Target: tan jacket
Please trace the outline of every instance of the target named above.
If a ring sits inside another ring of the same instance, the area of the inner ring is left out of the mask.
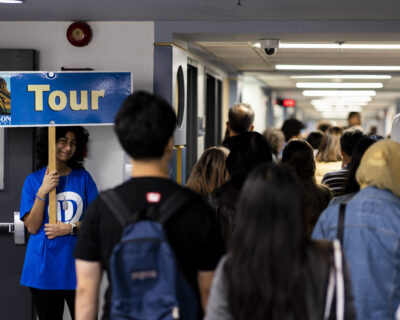
[[[316,165],[315,176],[317,184],[321,184],[322,179],[325,173],[333,171],[341,170],[342,168],[342,161],[330,162],[322,162],[316,161]]]

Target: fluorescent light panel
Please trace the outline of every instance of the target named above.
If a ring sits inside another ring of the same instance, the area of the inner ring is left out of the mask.
[[[8,4],[21,4],[25,1],[21,0],[0,0],[0,5],[1,3]]]
[[[351,97],[353,96],[339,97],[333,97],[335,96],[329,97],[330,96],[320,99],[314,99],[310,101],[316,103],[322,102],[329,103],[340,102],[338,103],[346,102],[361,103],[365,102],[369,102],[372,100],[371,97],[372,96],[359,96]]]
[[[316,108],[321,107],[321,108],[326,107],[330,107],[330,108],[334,106],[336,107],[340,107],[353,106],[360,107],[368,105],[368,103],[335,103],[329,104],[330,103],[321,104],[323,103],[319,103],[315,104],[311,104]]]
[[[330,112],[321,112],[321,118],[328,119],[346,119],[348,115],[348,113]]]
[[[376,91],[370,90],[304,90],[303,93],[304,96],[374,96],[376,95]]]
[[[290,49],[347,49],[376,50],[400,50],[400,44],[355,44],[341,43],[343,44],[337,43],[283,43],[279,43],[279,48]]]
[[[296,83],[296,87],[299,88],[318,88],[323,89],[327,88],[336,89],[345,89],[349,88],[360,89],[369,89],[382,88],[384,84],[380,83],[336,83],[328,82],[330,83],[314,82],[298,82],[300,83]]]
[[[326,70],[349,71],[400,71],[400,66],[353,66],[347,65],[349,66],[335,65],[276,65],[275,68],[279,70]]]
[[[340,112],[359,111],[359,112],[363,110],[362,109],[360,106],[314,106],[315,110],[320,111],[325,111]]]
[[[302,75],[298,76],[292,75],[294,76],[290,76],[290,78],[295,79],[390,79],[393,77],[389,75]]]

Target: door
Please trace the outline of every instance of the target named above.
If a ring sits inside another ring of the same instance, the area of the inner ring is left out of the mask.
[[[197,160],[198,122],[197,89],[197,83],[198,69],[193,66],[188,64],[187,69],[187,128],[191,128],[187,130],[187,137],[186,164],[186,177],[189,177],[193,167]]]
[[[15,128],[1,129],[4,133],[4,150],[0,150],[4,157],[4,185],[0,193],[0,223],[14,223],[14,211],[19,211],[20,196],[24,180],[28,174],[32,172],[33,167],[32,162],[33,128]],[[29,290],[19,284],[25,253],[26,245],[16,245],[14,242],[14,234],[3,231],[0,235],[0,245],[1,261],[0,265],[1,285],[0,314],[0,319],[11,319],[20,320],[33,319],[32,304]]]
[[[14,223],[14,211],[19,211],[20,195],[24,180],[28,174],[32,172],[33,166],[33,128],[9,128],[5,129],[0,127],[0,198],[0,223]],[[14,235],[8,232],[6,228],[1,228],[0,239],[0,252],[1,256],[0,269],[1,292],[0,305],[0,319],[27,320],[33,319],[32,303],[29,290],[19,284],[25,253],[26,245],[16,245],[14,242]],[[28,50],[0,49],[0,72],[15,71],[25,71],[36,70],[37,64],[37,54],[35,50]]]
[[[206,119],[205,142],[205,148],[218,145],[221,143],[221,121],[222,117],[221,113],[222,107],[222,82],[211,75],[207,74],[206,85]]]

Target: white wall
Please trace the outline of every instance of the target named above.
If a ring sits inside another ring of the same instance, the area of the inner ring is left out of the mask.
[[[0,48],[9,49],[36,49],[39,53],[39,69],[43,71],[59,71],[61,67],[78,68],[92,68],[99,71],[131,71],[133,76],[133,88],[153,92],[153,66],[154,22],[89,22],[93,32],[93,38],[88,46],[79,48],[71,46],[66,38],[66,31],[71,22],[0,22]],[[91,174],[100,190],[106,189],[121,183],[123,179],[123,170],[124,154],[113,132],[113,127],[87,127],[90,134],[90,142],[88,156],[85,166]],[[103,280],[100,296],[101,304],[106,284]],[[69,313],[65,307],[64,319],[70,319]]]
[[[242,86],[242,100],[241,102],[250,104],[254,110],[255,116],[255,123],[254,121],[255,128],[254,130],[262,133],[266,129],[267,125],[267,110],[266,103],[268,98],[264,93],[262,89],[262,84],[256,79],[252,77],[243,77]]]
[[[66,39],[66,31],[71,22],[0,22],[0,48],[17,49],[36,49],[39,53],[39,68],[43,71],[59,71],[61,67],[78,68],[92,68],[99,71],[131,71],[133,76],[133,89],[139,89],[153,91],[153,62],[154,22],[89,22],[93,32],[93,37],[88,46],[79,48],[71,45]],[[99,189],[103,189],[111,187],[122,182],[123,168],[123,153],[110,127],[89,127],[91,144],[86,167],[93,177]]]

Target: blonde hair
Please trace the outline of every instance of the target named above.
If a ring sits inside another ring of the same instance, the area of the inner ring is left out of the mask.
[[[327,131],[321,143],[320,147],[316,156],[316,161],[323,162],[332,162],[341,161],[342,159],[340,151],[340,138],[342,134],[343,130],[342,128],[336,126],[334,127],[330,127]]]
[[[204,197],[206,197],[213,191],[229,179],[229,174],[226,167],[226,160],[229,150],[223,147],[211,147],[206,149],[195,165],[186,184],[186,186]]]
[[[373,186],[380,189],[385,189],[389,190],[398,197],[400,197],[400,144],[390,140],[383,140],[375,143],[367,149],[362,158],[356,174],[356,179],[362,189],[369,186]]]

